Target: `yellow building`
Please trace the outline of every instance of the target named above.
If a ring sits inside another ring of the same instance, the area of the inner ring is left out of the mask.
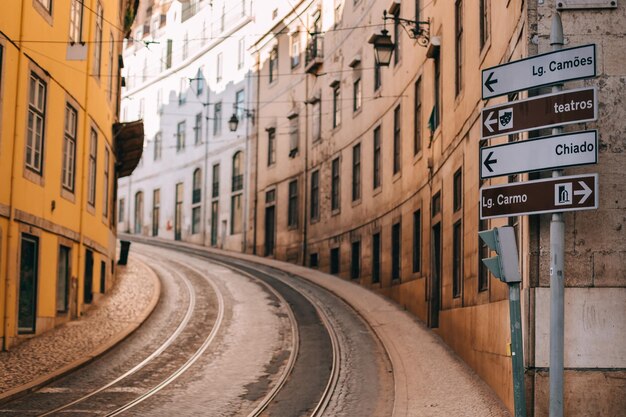
[[[126,28],[132,21],[135,4],[117,0],[14,0],[4,4],[0,19],[0,336],[3,350],[32,335],[40,333],[81,314],[96,297],[110,288],[114,269],[115,239],[115,203],[116,177],[130,174],[138,161],[143,136],[141,123],[117,125],[121,61],[119,56]]]

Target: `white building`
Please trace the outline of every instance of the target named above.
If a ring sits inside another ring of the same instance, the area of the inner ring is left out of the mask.
[[[278,10],[278,3],[264,9],[262,3],[246,0],[240,2],[208,1],[151,0],[141,4],[131,36],[132,41],[125,45],[123,56],[125,81],[121,107],[122,120],[144,119],[145,129],[145,146],[142,160],[132,176],[120,180],[118,198],[118,231],[127,232],[217,246],[232,250],[245,250],[247,219],[247,188],[248,142],[254,131],[252,58],[246,49],[256,41],[257,34],[267,30],[264,26],[272,25]],[[231,132],[228,122],[235,113],[239,122],[236,130]]]

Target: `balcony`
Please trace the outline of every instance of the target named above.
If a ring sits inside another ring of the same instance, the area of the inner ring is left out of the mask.
[[[323,35],[317,34],[312,36],[308,43],[306,48],[305,63],[305,71],[308,73],[313,73],[317,72],[318,68],[323,64]]]

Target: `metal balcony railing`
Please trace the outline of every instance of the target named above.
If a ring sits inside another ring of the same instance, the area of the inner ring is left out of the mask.
[[[243,175],[236,175],[232,177],[232,192],[234,192],[239,191],[243,189]]]

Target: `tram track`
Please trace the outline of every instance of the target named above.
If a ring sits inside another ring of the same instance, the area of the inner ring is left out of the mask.
[[[40,396],[48,393],[80,393],[81,395],[61,404],[57,403],[47,411],[12,414],[7,415],[33,415],[46,416],[70,413],[84,415],[96,413],[108,416],[127,415],[153,415],[164,404],[174,404],[177,395],[186,395],[168,388],[181,379],[176,385],[183,386],[209,363],[215,354],[222,355],[211,346],[218,336],[223,339],[228,331],[227,314],[224,299],[224,286],[209,271],[227,270],[258,285],[281,305],[289,323],[287,359],[280,355],[262,384],[262,392],[252,384],[253,392],[240,395],[236,407],[222,415],[244,415],[248,417],[267,416],[280,417],[336,415],[326,413],[331,405],[336,408],[338,402],[345,400],[346,386],[338,390],[342,365],[342,338],[338,337],[337,317],[331,317],[331,311],[311,289],[293,277],[278,270],[248,261],[214,254],[194,248],[178,246],[173,248],[164,242],[149,242],[151,246],[137,248],[134,256],[141,256],[162,277],[168,274],[184,285],[187,302],[184,314],[166,339],[147,356],[102,386],[92,387],[85,393],[75,388],[53,388],[41,390]],[[190,335],[184,333],[199,333],[199,328],[189,330],[192,319],[198,321],[194,313],[207,299],[200,304],[194,286],[206,281],[217,308],[214,320],[202,342],[184,352],[184,357],[179,354],[172,354],[172,349],[183,351],[181,343],[188,343]],[[174,250],[179,255],[164,256],[163,249]],[[162,356],[169,352],[170,361],[164,363]]]

